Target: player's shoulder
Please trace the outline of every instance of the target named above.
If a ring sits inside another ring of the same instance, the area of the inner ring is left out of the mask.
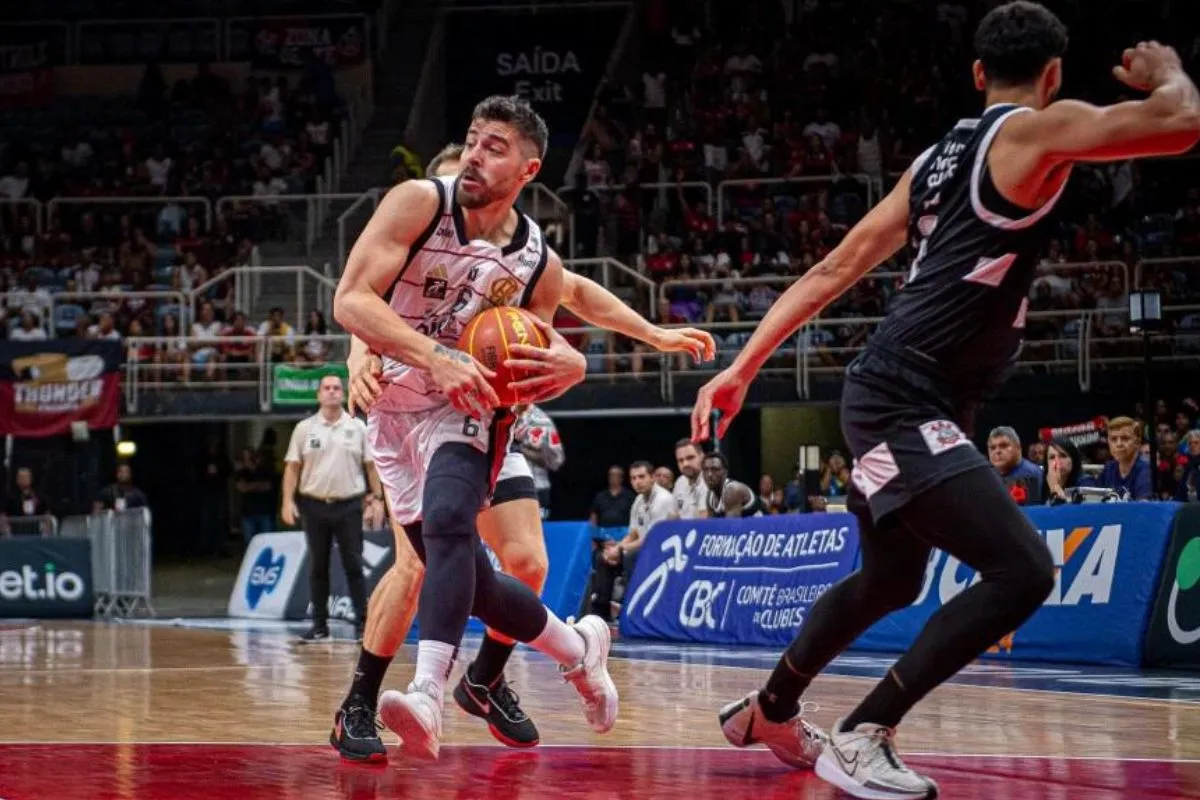
[[[405,181],[391,188],[383,197],[380,204],[430,213],[442,206],[449,188],[442,180],[435,178],[431,179],[416,179]]]

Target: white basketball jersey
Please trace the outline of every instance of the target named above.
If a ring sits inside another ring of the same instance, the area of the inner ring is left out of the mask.
[[[526,305],[547,263],[548,249],[539,225],[521,212],[510,244],[503,247],[481,240],[467,240],[463,212],[456,200],[456,179],[452,177],[432,178],[441,200],[441,210],[410,250],[408,261],[401,271],[387,299],[392,310],[414,329],[449,347],[455,347],[468,322],[480,312],[495,306]],[[447,402],[429,374],[392,358],[383,357],[383,380],[386,384],[379,403],[391,410],[420,410]]]

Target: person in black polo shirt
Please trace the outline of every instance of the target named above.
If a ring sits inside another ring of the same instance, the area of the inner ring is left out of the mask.
[[[251,448],[245,448],[242,453],[242,464],[235,474],[235,487],[240,495],[241,528],[244,542],[247,546],[256,535],[272,531],[275,527],[275,504],[276,500],[275,483],[276,476],[274,468],[263,456],[262,452]]]
[[[126,463],[118,463],[116,470],[116,481],[101,490],[93,506],[95,512],[107,510],[123,511],[127,509],[148,507],[148,501],[144,493],[133,484],[131,464]]]
[[[624,485],[625,472],[622,467],[614,465],[609,468],[607,475],[608,487],[596,494],[592,504],[589,521],[591,525],[602,529],[611,528],[624,528],[628,526],[630,510],[635,498],[635,493]]]

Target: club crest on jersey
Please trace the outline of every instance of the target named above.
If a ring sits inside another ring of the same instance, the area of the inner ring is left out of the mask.
[[[520,287],[518,282],[512,277],[505,276],[496,279],[489,287],[486,295],[489,302],[495,306],[502,306],[509,305],[516,295]]]
[[[959,446],[970,446],[971,442],[954,422],[947,420],[934,420],[920,425],[919,430],[926,444],[932,455],[936,455]]]
[[[446,268],[442,265],[436,265],[426,273],[424,281],[423,293],[423,297],[427,299],[438,300],[443,300],[446,294],[448,283],[448,276]]]

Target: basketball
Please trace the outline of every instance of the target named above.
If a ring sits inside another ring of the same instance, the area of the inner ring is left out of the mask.
[[[500,399],[502,407],[513,406],[528,401],[509,388],[508,384],[530,376],[525,370],[511,370],[503,365],[509,356],[509,349],[512,345],[519,344],[543,348],[549,346],[545,336],[536,325],[534,316],[522,308],[511,306],[499,306],[481,312],[468,323],[458,343],[458,348],[470,354],[488,369],[496,373],[492,385]]]

